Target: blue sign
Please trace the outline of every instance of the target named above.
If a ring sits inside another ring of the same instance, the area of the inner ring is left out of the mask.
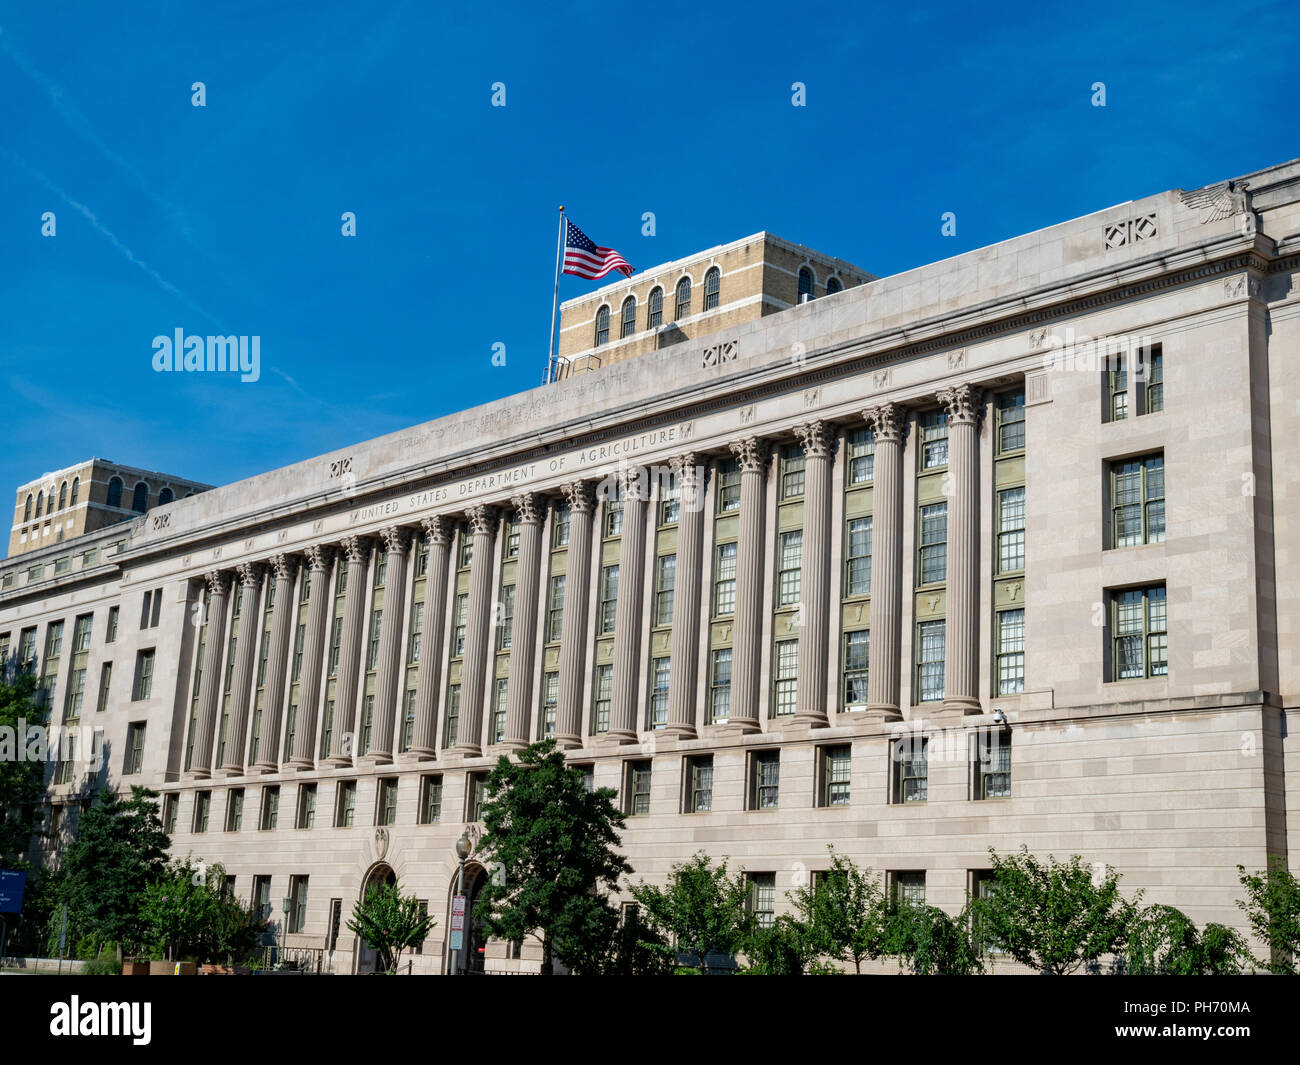
[[[25,871],[0,871],[0,912],[11,913],[21,913],[27,875]]]

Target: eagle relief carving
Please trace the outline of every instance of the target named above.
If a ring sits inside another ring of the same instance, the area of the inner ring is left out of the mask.
[[[385,858],[388,850],[389,842],[389,835],[387,827],[378,827],[375,831],[375,849],[377,857],[381,860]]]
[[[1250,201],[1249,182],[1237,181],[1226,181],[1199,189],[1186,191],[1178,190],[1183,205],[1199,212],[1199,222],[1203,225],[1236,215],[1253,214]]]

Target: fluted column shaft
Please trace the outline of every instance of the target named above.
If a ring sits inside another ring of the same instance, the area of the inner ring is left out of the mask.
[[[868,711],[892,719],[901,718],[901,644],[903,565],[902,451],[906,414],[901,408],[893,404],[885,404],[862,412],[872,429],[874,440],[872,559],[868,677]]]
[[[493,552],[496,528],[496,508],[479,505],[469,508],[467,513],[473,538],[465,648],[462,667],[460,718],[456,748],[468,754],[478,754],[482,748],[484,689],[493,616],[492,583]]]
[[[702,556],[704,532],[704,487],[702,473],[694,453],[686,453],[671,460],[679,492],[676,586],[670,647],[671,656],[668,721],[668,730],[688,738],[696,734],[696,688],[698,676],[700,619],[701,613]]]
[[[191,770],[196,777],[210,777],[219,698],[222,687],[222,657],[225,650],[226,622],[231,575],[224,571],[214,571],[206,574],[209,593],[203,672],[200,684],[197,723],[197,733],[192,755]]]
[[[529,743],[539,596],[542,515],[538,497],[533,493],[522,493],[512,497],[512,504],[519,516],[519,550],[516,568],[515,605],[508,674],[506,742],[508,747],[521,748]]]
[[[328,576],[334,553],[332,549],[323,545],[313,545],[306,550],[309,567],[309,594],[303,644],[297,708],[294,721],[294,736],[292,748],[285,753],[290,764],[297,768],[313,768],[316,758],[316,724],[320,693],[322,668],[328,636],[327,628],[332,599]],[[333,754],[333,740],[340,736],[341,729],[337,713],[331,724],[331,750],[325,754]]]
[[[243,771],[247,719],[255,660],[260,640],[260,627],[257,609],[262,577],[262,567],[255,563],[245,563],[237,567],[242,584],[241,599],[241,629],[237,638],[231,687],[230,708],[221,769],[237,772]]]
[[[765,478],[768,450],[766,443],[754,436],[729,444],[741,467],[741,488],[733,645],[732,705],[728,726],[748,730],[758,730],[761,699],[760,671],[763,624],[762,618],[764,541],[766,501]]]
[[[452,536],[448,523],[439,515],[422,520],[422,527],[430,545],[426,576],[423,644],[417,671],[417,688],[412,753],[425,758],[434,758],[437,746],[437,706],[441,680],[443,639],[447,609],[448,577]]]
[[[623,504],[623,519],[620,550],[618,596],[616,605],[609,735],[624,742],[634,742],[638,732],[637,712],[640,689],[640,659],[643,616],[646,540],[646,503],[649,493],[649,473],[644,468],[634,467],[619,472],[619,489]]]
[[[805,454],[805,486],[801,560],[800,628],[798,638],[797,692],[795,721],[815,727],[828,725],[827,696],[827,679],[830,620],[831,514],[831,444],[825,423],[819,420],[794,427]]]
[[[341,543],[346,555],[347,579],[339,660],[336,679],[334,713],[328,762],[333,765],[351,765],[352,755],[360,753],[355,748],[356,719],[355,714],[361,665],[361,655],[365,624],[365,603],[368,589],[365,581],[371,544],[368,540],[356,536],[347,538]]]
[[[298,566],[296,558],[282,554],[271,558],[276,574],[271,633],[263,691],[263,701],[261,723],[258,733],[258,756],[254,762],[254,768],[270,771],[277,767],[279,759],[279,729],[289,651],[289,643],[294,627],[294,615],[296,603],[294,581]]]
[[[979,483],[978,424],[981,411],[981,390],[966,384],[939,392],[939,399],[948,409],[949,457],[949,482],[944,710],[978,714],[982,710],[978,692],[979,656]]]
[[[586,649],[594,498],[591,483],[573,482],[563,486],[570,510],[570,528],[562,622],[556,730],[555,739],[560,748],[579,747],[582,743],[581,726],[585,679]]]
[[[401,638],[405,619],[407,554],[410,538],[406,528],[395,526],[384,530],[382,537],[386,553],[384,598],[375,686],[375,727],[372,731],[372,745],[368,753],[383,761],[391,761],[394,744],[394,729],[398,696],[398,681],[401,670]]]

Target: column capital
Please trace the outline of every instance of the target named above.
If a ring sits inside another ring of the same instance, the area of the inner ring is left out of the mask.
[[[314,572],[322,572],[328,570],[333,560],[334,550],[331,545],[321,544],[314,544],[304,548],[304,553],[310,568]]]
[[[829,457],[832,443],[832,438],[825,420],[818,419],[809,422],[793,426],[793,430],[797,437],[806,457]]]
[[[537,493],[530,491],[524,491],[511,496],[511,504],[518,514],[521,524],[541,524],[544,516],[544,509],[541,498]]]
[[[477,504],[467,508],[465,512],[470,528],[471,534],[476,535],[491,534],[495,533],[498,514],[496,507],[485,504]]]
[[[571,511],[579,513],[591,513],[594,507],[594,495],[591,482],[581,481],[573,481],[562,485],[561,489],[565,496]]]
[[[885,403],[875,407],[864,409],[860,414],[871,428],[876,442],[901,443],[906,433],[907,420],[905,408],[893,403]]]
[[[450,544],[453,534],[452,523],[445,517],[441,515],[427,516],[421,520],[421,527],[430,544],[440,546],[444,546]]]
[[[236,567],[241,583],[247,586],[260,584],[264,568],[262,562],[252,561],[239,563]]]
[[[404,526],[396,525],[384,528],[379,535],[388,553],[404,554],[409,546],[410,538],[410,530]]]
[[[295,576],[299,563],[299,558],[296,554],[284,553],[273,555],[268,561],[270,565],[274,570],[277,580],[285,581],[290,580]]]
[[[228,593],[231,585],[232,575],[231,571],[225,570],[211,570],[204,574],[204,580],[206,581],[209,592],[214,595]]]
[[[768,454],[768,443],[755,435],[737,440],[730,441],[728,445],[733,455],[740,465],[742,472],[765,472],[765,467]]]
[[[947,410],[949,424],[977,424],[982,412],[982,392],[978,387],[964,383],[938,391],[937,397]]]
[[[650,473],[647,467],[639,465],[621,466],[616,475],[620,500],[648,501],[651,497],[652,489]]]
[[[369,558],[371,546],[370,538],[355,535],[346,537],[340,542],[340,546],[349,564],[365,564]]]

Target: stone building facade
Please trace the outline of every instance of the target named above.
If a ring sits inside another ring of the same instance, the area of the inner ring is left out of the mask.
[[[662,879],[672,863],[706,850],[752,878],[754,906],[766,920],[836,849],[886,875],[892,891],[955,911],[982,886],[990,848],[1081,856],[1119,869],[1125,886],[1207,921],[1242,927],[1236,865],[1259,869],[1297,840],[1300,544],[1300,160],[1202,190],[1166,192],[653,349],[578,376],[151,510],[126,527],[83,536],[90,563],[0,592],[0,647],[43,678],[57,721],[101,730],[107,780],[159,788],[176,853],[223,863],[238,894],[264,903],[293,946],[323,950],[336,972],[373,964],[345,923],[367,883],[394,876],[438,917],[415,967],[444,972],[458,836],[475,825],[484,777],[498,756],[549,735],[629,812],[623,846],[637,878]],[[91,768],[72,758],[52,767],[43,845],[56,852]],[[537,944],[484,943],[471,932],[470,967],[536,970]],[[470,893],[486,872],[470,857]]]

